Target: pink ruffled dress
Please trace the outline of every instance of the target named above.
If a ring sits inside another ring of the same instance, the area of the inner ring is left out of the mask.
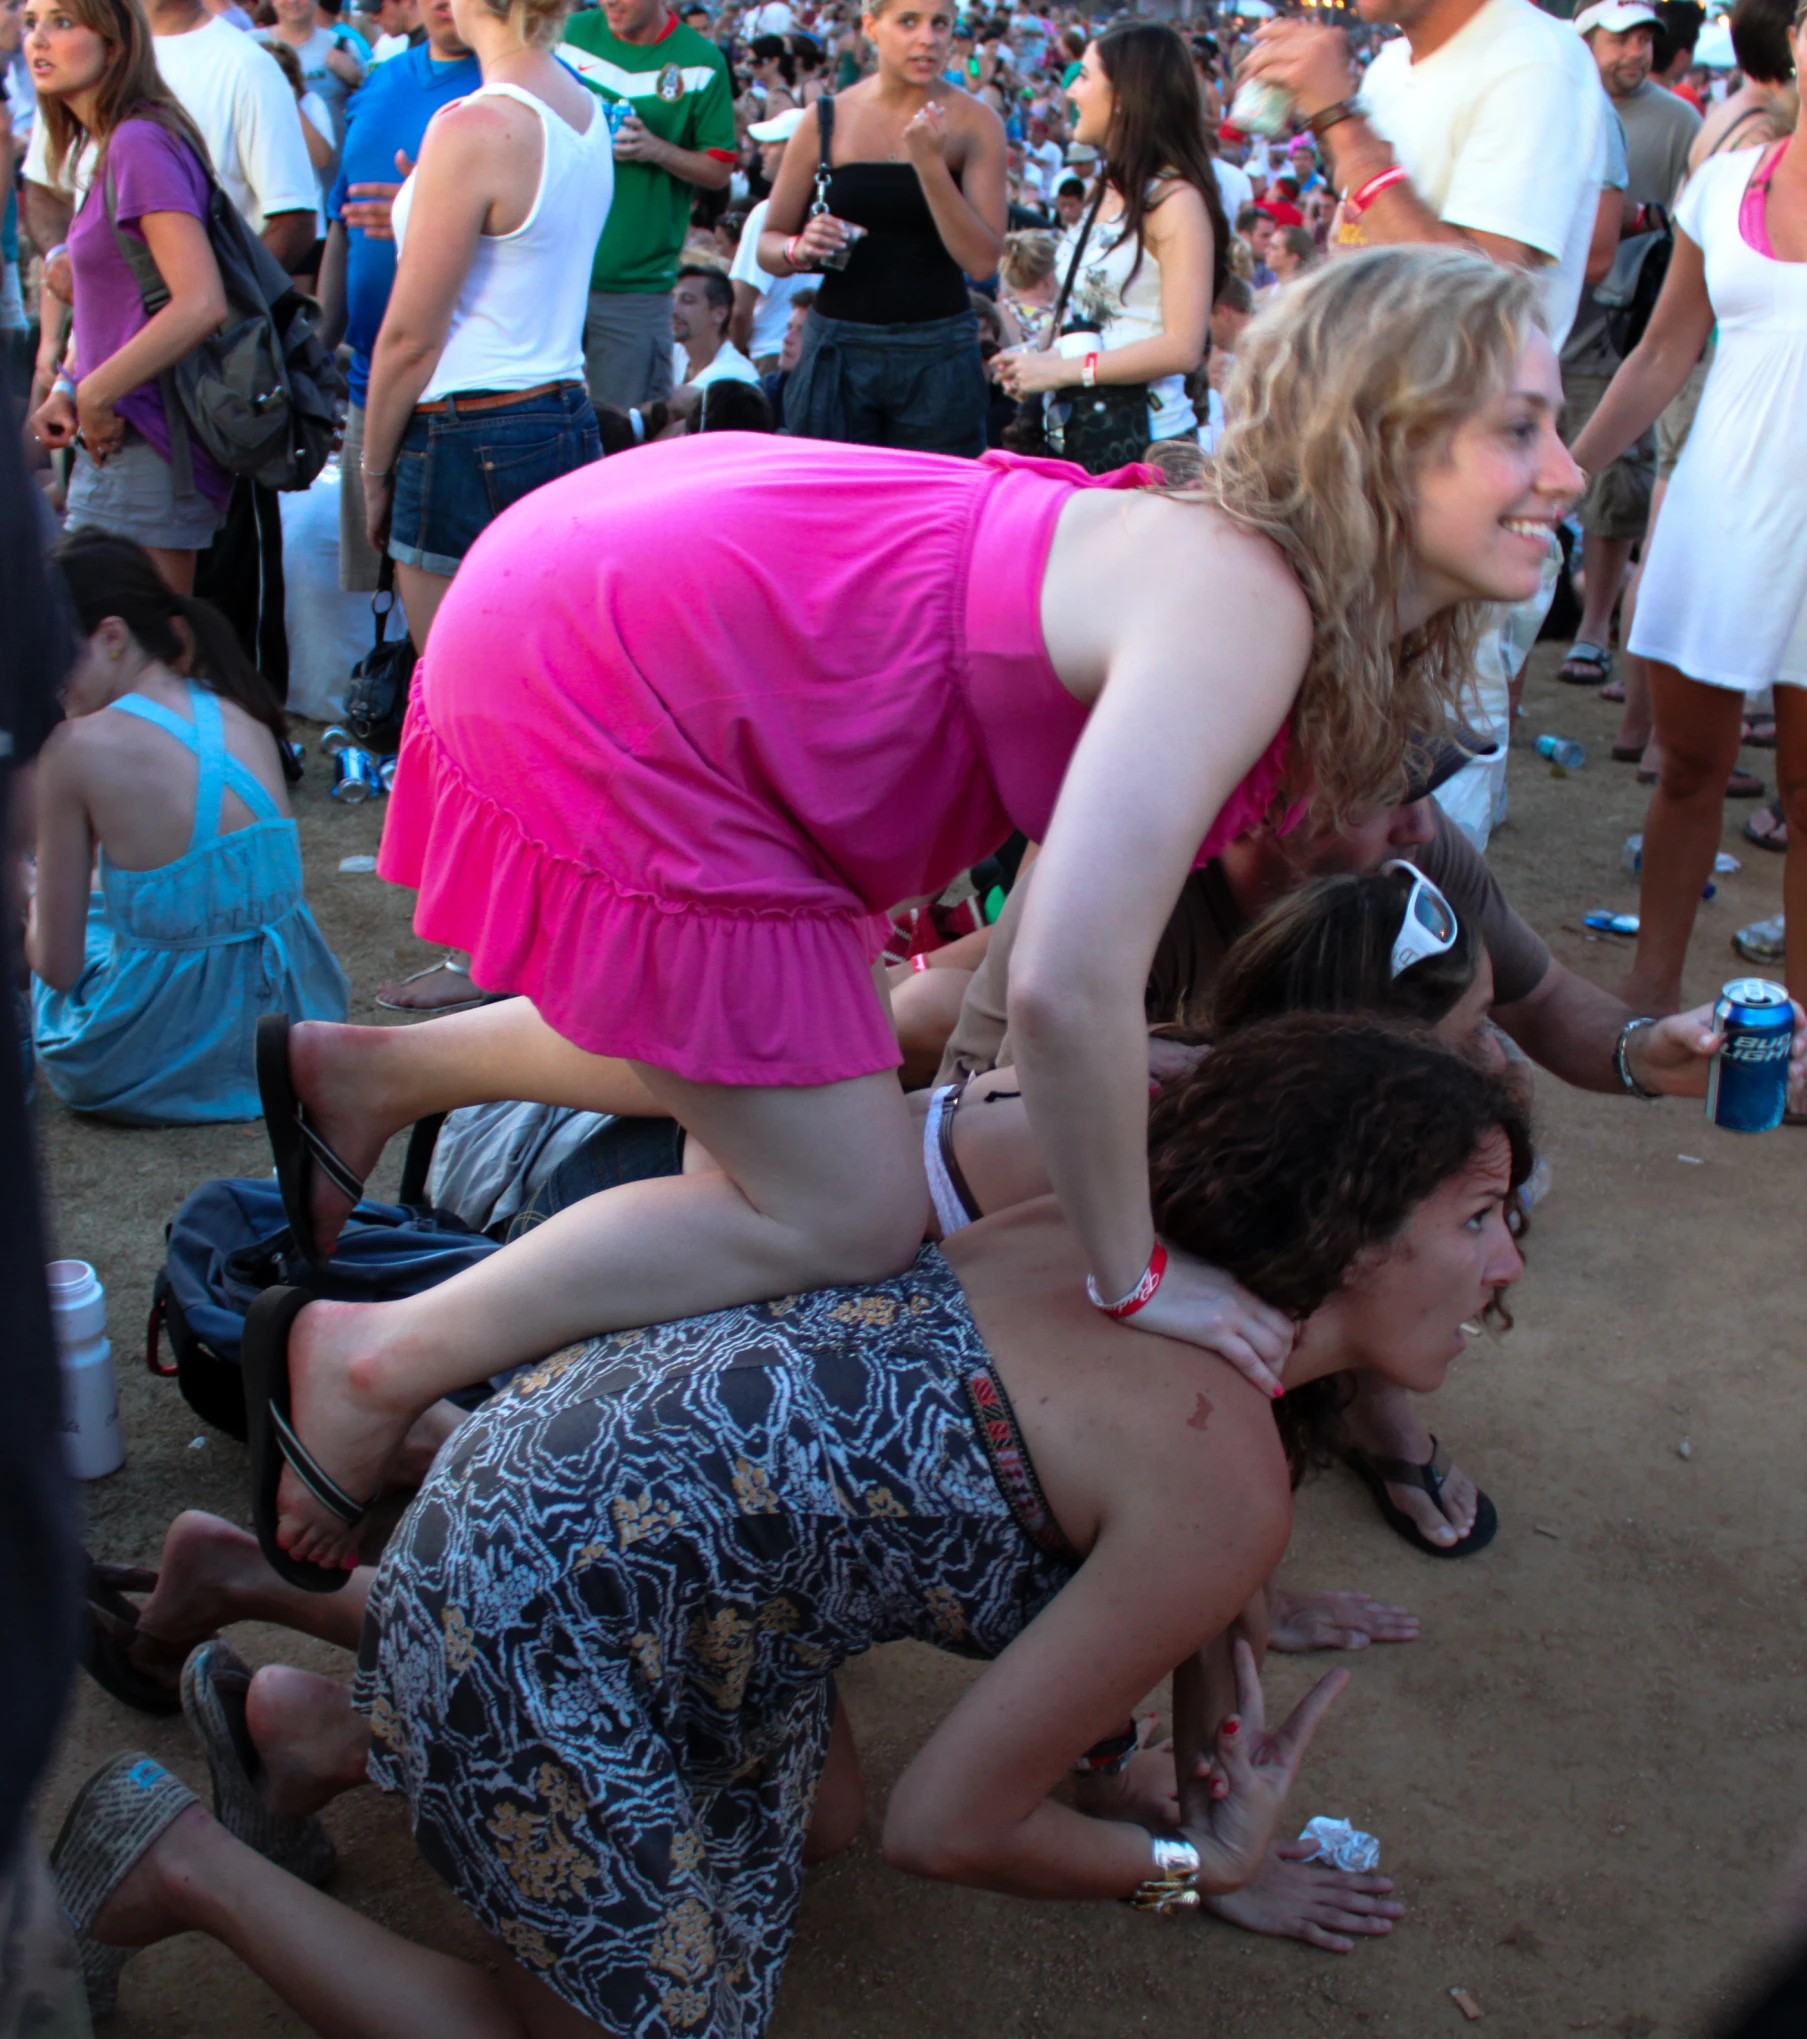
[[[1139,466],[1096,480],[1063,463],[989,455],[977,462],[903,451],[729,433],[692,436],[589,465],[534,492],[485,529],[444,599],[416,679],[378,867],[387,880],[420,888],[415,926],[424,939],[468,949],[478,984],[529,996],[552,1028],[588,1052],[639,1059],[696,1081],[741,1086],[815,1086],[897,1066],[901,1057],[869,977],[889,907],[938,891],[1017,829],[1040,841],[1088,711],[1062,687],[1044,649],[1039,614],[1042,574],[1059,512],[1074,488],[1142,486],[1154,473]],[[1212,827],[1200,860],[1269,812],[1283,778],[1284,728]]]

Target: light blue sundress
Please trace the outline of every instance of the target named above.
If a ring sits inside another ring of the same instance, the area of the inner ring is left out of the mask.
[[[227,752],[220,699],[209,689],[189,683],[192,723],[142,695],[126,694],[110,705],[164,730],[198,758],[195,819],[188,850],[171,863],[146,871],[121,870],[100,853],[101,890],[90,896],[84,973],[66,994],[33,980],[34,1032],[38,1062],[51,1089],[70,1107],[129,1124],[158,1125],[256,1119],[261,1114],[252,1053],[255,1023],[262,1014],[286,1010],[294,1019],[344,1020],[349,984],[305,903],[297,828],[251,771]],[[255,816],[250,825],[222,834],[220,808],[229,788]]]

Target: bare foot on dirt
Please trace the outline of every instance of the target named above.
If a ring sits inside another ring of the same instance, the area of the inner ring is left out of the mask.
[[[1294,1592],[1276,1585],[1268,1590],[1268,1646],[1279,1653],[1302,1653],[1326,1649],[1364,1650],[1371,1642],[1400,1643],[1417,1639],[1420,1620],[1405,1607],[1382,1604],[1363,1592],[1327,1590]]]
[[[296,1817],[314,1813],[341,1794],[364,1783],[370,1735],[367,1724],[355,1710],[349,1690],[335,1680],[286,1665],[269,1665],[255,1672],[246,1696],[246,1723],[263,1769],[260,1793],[272,1813]]]
[[[1294,1841],[1275,1844],[1259,1877],[1233,1893],[1202,1896],[1203,1909],[1246,1930],[1267,1936],[1299,1938],[1328,1952],[1352,1952],[1355,1936],[1379,1936],[1391,1933],[1393,1922],[1404,1915],[1404,1907],[1387,1896],[1394,1887],[1386,1876],[1346,1872],[1302,1859],[1314,1851],[1314,1843]]]
[[[392,1406],[372,1387],[363,1360],[370,1340],[363,1322],[375,1306],[319,1300],[305,1306],[294,1320],[289,1336],[290,1419],[297,1436],[325,1473],[354,1499],[375,1498],[384,1488],[389,1469],[420,1411]],[[277,1491],[277,1542],[289,1556],[326,1568],[353,1569],[358,1562],[357,1533],[318,1502],[290,1467],[285,1465]]]
[[[1373,1458],[1392,1458],[1420,1465],[1433,1456],[1433,1439],[1418,1414],[1412,1396],[1405,1390],[1389,1386],[1365,1390],[1350,1407],[1347,1420],[1350,1443]],[[1475,1483],[1460,1467],[1452,1464],[1446,1473],[1439,1501],[1418,1485],[1388,1481],[1386,1489],[1389,1498],[1432,1543],[1445,1547],[1459,1542],[1475,1528],[1479,1496]]]

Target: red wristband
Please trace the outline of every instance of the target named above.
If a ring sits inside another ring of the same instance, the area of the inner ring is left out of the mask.
[[[1382,192],[1407,180],[1408,173],[1403,166],[1395,165],[1371,177],[1343,200],[1344,218],[1351,220],[1358,218]]]
[[[1157,1240],[1141,1278],[1128,1294],[1114,1302],[1107,1302],[1099,1291],[1094,1278],[1087,1276],[1086,1291],[1090,1302],[1106,1315],[1118,1320],[1126,1319],[1140,1311],[1154,1296],[1162,1282],[1168,1261],[1166,1248]]]
[[[786,240],[783,251],[785,259],[793,272],[803,273],[807,265],[799,260],[796,253],[801,237],[794,235]]]
[[[927,953],[917,953],[910,958],[910,967],[913,972],[924,972],[930,967]]]
[[[1096,386],[1097,365],[1099,357],[1095,351],[1084,356],[1082,371],[1083,387],[1091,388]]]

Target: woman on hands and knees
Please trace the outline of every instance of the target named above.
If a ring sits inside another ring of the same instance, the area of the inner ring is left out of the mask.
[[[1383,1880],[1303,1864],[1274,1842],[1288,1787],[1343,1674],[1324,1680],[1276,1733],[1265,1727],[1257,1673],[1261,1586],[1288,1537],[1294,1476],[1326,1451],[1340,1396],[1328,1375],[1368,1364],[1417,1389],[1434,1386],[1520,1266],[1511,1211],[1532,1159],[1519,1103],[1496,1078],[1430,1043],[1358,1022],[1302,1016],[1247,1031],[1154,1105],[1147,1166],[1163,1232],[1267,1297],[1298,1325],[1277,1406],[1213,1353],[1187,1341],[1145,1337],[1133,1347],[1136,1394],[1123,1393],[1132,1332],[1086,1302],[1087,1257],[1051,1198],[974,1225],[883,1284],[756,1304],[571,1349],[518,1377],[445,1450],[379,1567],[366,1618],[357,1701],[370,1723],[373,1779],[408,1795],[422,1849],[496,1942],[498,1981],[411,1946],[300,1886],[213,1826],[150,1759],[123,1758],[91,1784],[66,1825],[56,1863],[89,1960],[191,1928],[220,1937],[320,2031],[483,2039],[706,2026],[759,2034],[770,2018],[807,1858],[853,1836],[863,1816],[857,1756],[833,1692],[835,1666],[878,1641],[912,1636],[986,1665],[900,1778],[883,1821],[886,1856],[905,1871],[1026,1896],[1200,1903],[1244,1924],[1343,1951],[1399,1914]],[[1175,1773],[1130,1816],[1092,1817],[1053,1796],[1072,1766],[1174,1673]]]

